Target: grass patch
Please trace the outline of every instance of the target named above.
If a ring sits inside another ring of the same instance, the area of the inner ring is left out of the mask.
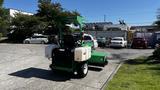
[[[156,65],[154,62],[154,64],[146,62],[146,59],[148,58],[142,57],[132,60],[129,60],[127,61],[122,65],[117,73],[109,83],[107,87],[106,86],[105,90],[159,90],[160,88],[160,63],[156,63]]]

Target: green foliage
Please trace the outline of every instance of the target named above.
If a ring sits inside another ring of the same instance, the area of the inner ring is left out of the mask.
[[[160,48],[156,48],[158,49],[155,49],[154,53],[153,51],[153,56],[152,57],[157,60],[160,60]]]
[[[0,33],[3,33],[6,37],[6,35],[8,31],[7,30],[9,27],[9,17],[10,19],[8,10],[1,7],[0,10]]]
[[[49,27],[50,25],[50,29],[55,33],[57,33],[60,29],[64,29],[64,27],[66,23],[66,21],[65,23],[67,17],[70,16],[74,16],[81,15],[76,11],[68,11],[64,10],[64,7],[63,9],[60,3],[52,2],[50,1],[52,0],[39,0],[38,8],[39,6],[38,13],[35,15],[41,17],[43,22],[48,24]]]
[[[12,28],[13,31],[14,29],[14,32],[10,34],[9,39],[13,40],[17,42],[21,42],[28,36],[30,36],[35,32],[43,33],[42,32],[41,30],[44,29],[39,25],[45,26],[43,25],[42,24],[39,18],[34,16],[20,14],[16,14],[14,18],[12,18],[12,20],[11,25],[15,27]]]
[[[0,0],[0,7],[2,7],[2,3],[3,5],[4,0]]]
[[[36,14],[32,16],[19,14],[15,15],[15,16],[11,21],[11,26],[15,26],[10,30],[13,31],[11,30],[15,31],[9,35],[9,39],[13,40],[17,42],[22,42],[27,36],[31,36],[34,33],[41,33],[50,35],[57,34],[59,30],[63,30],[66,23],[66,18],[69,16],[74,16],[81,15],[76,11],[65,11],[62,7],[60,3],[52,2],[50,1],[52,0],[39,0],[38,3],[38,9]]]
[[[0,34],[0,39],[1,39],[3,35],[2,34],[1,32]]]
[[[155,24],[159,26],[160,26],[160,9],[158,9],[157,12],[157,21],[155,21]]]
[[[2,34],[6,36],[7,32],[7,30],[9,27],[9,17],[8,10],[2,7],[3,5],[3,1],[5,0],[0,0],[0,33],[4,33]]]
[[[145,61],[145,57],[144,59],[135,59],[131,61],[128,61],[128,63],[124,63],[120,68],[116,74],[113,78],[109,83],[105,89],[106,90],[159,90],[160,86],[159,84],[160,80],[160,70],[159,72],[160,68],[160,64],[150,64],[142,63]]]

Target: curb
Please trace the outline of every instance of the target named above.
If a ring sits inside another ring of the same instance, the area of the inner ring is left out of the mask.
[[[111,74],[104,84],[102,86],[100,89],[100,90],[104,90],[104,89],[108,84],[108,83],[113,77],[117,72],[124,62],[120,62],[120,63]]]

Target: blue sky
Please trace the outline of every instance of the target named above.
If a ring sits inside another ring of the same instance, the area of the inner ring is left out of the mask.
[[[104,21],[104,15],[106,15],[106,21],[110,21],[116,23],[118,23],[119,18],[120,19],[124,19],[126,22],[127,23],[131,25],[141,25],[152,24],[152,22],[156,20],[156,13],[158,8],[160,8],[160,0],[53,0],[59,2],[60,2],[65,9],[68,10],[76,10],[78,11],[86,18],[87,22],[92,22],[97,21],[99,22]],[[37,1],[39,0],[4,0],[4,6],[7,8],[12,8],[21,10],[29,12],[36,13],[37,7]]]

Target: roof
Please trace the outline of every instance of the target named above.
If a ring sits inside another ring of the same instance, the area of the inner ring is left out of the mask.
[[[104,30],[106,30],[110,28],[118,28],[122,30],[128,30],[129,26],[128,28],[128,25],[118,24],[113,24],[111,25],[106,25],[104,26]]]
[[[122,39],[124,37],[112,37],[115,39]]]
[[[145,26],[131,26],[130,30],[131,28],[131,30],[138,29],[142,28],[151,29],[158,27],[159,26],[153,25],[147,25]]]

